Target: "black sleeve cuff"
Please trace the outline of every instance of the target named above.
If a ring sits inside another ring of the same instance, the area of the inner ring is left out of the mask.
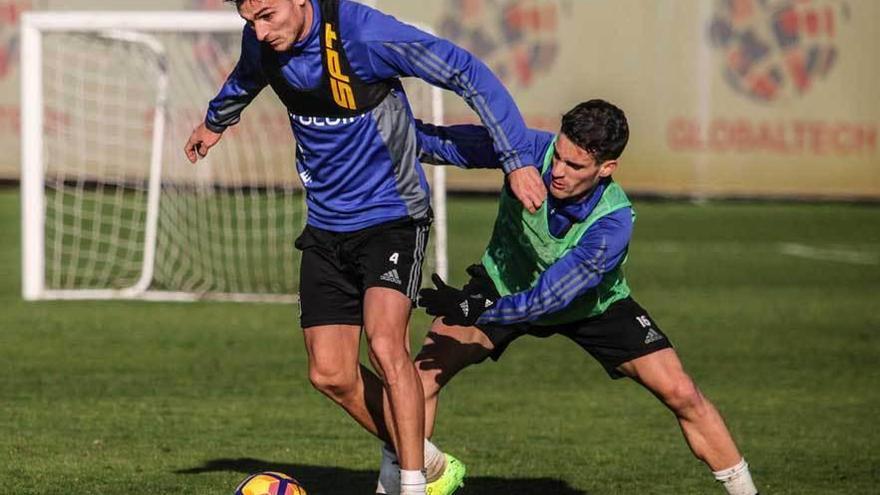
[[[215,124],[211,123],[210,121],[206,119],[205,122],[205,127],[209,130],[211,131],[219,134],[224,132],[227,126],[222,126]]]

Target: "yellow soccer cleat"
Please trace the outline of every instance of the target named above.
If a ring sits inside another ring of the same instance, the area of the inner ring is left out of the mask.
[[[444,454],[446,459],[446,466],[442,475],[436,480],[427,484],[426,491],[426,495],[453,495],[459,488],[464,486],[463,480],[466,474],[466,466],[460,461],[454,457],[448,454]]]

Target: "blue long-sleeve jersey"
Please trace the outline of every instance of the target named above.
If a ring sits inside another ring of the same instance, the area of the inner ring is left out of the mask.
[[[474,109],[486,127],[493,147],[505,171],[509,172],[535,162],[522,117],[508,92],[488,68],[472,55],[448,41],[431,35],[359,3],[341,0],[339,7],[340,40],[354,74],[366,83],[390,80],[393,89],[378,106],[363,114],[348,118],[326,118],[289,115],[297,145],[296,166],[307,192],[308,224],[327,230],[349,232],[405,217],[421,218],[429,214],[430,195],[424,173],[418,159],[414,120],[409,104],[398,78],[412,76],[457,93]],[[239,121],[242,111],[268,83],[261,62],[261,46],[252,27],[244,27],[240,60],[218,94],[210,103],[205,122],[209,129],[219,132]],[[315,14],[309,35],[279,57],[283,65],[282,74],[287,83],[298,90],[309,90],[319,86],[323,72],[320,36],[321,12],[316,0],[310,0]]]
[[[605,274],[619,265],[625,258],[633,227],[631,208],[623,208],[597,220],[587,231],[576,246],[542,273],[530,289],[502,297],[478,319],[478,323],[492,323],[509,324],[532,321],[564,309],[575,299],[599,284]],[[499,168],[499,159],[490,146],[491,138],[484,127],[471,125],[437,127],[419,122],[417,126],[419,144],[423,161],[438,164],[449,164],[467,168]],[[601,198],[607,182],[601,182],[588,196],[578,201],[561,201],[548,194],[547,212],[551,234],[562,237],[575,223],[585,220]],[[554,143],[553,133],[529,129],[528,140],[534,157],[543,157]],[[549,169],[542,177],[549,190],[552,174]]]

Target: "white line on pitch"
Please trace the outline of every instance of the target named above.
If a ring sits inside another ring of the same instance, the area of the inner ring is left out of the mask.
[[[794,243],[783,243],[778,246],[780,253],[787,255],[815,260],[839,262],[843,263],[863,265],[875,265],[880,264],[880,255],[872,253],[837,247],[822,248]]]

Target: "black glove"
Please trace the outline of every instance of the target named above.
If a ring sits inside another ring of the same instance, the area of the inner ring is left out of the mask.
[[[494,304],[494,298],[490,298],[480,292],[466,288],[462,290],[448,286],[438,274],[432,274],[432,280],[437,289],[424,288],[419,291],[419,305],[425,308],[428,315],[443,317],[443,323],[447,325],[468,326],[473,326],[479,318],[481,314]]]

